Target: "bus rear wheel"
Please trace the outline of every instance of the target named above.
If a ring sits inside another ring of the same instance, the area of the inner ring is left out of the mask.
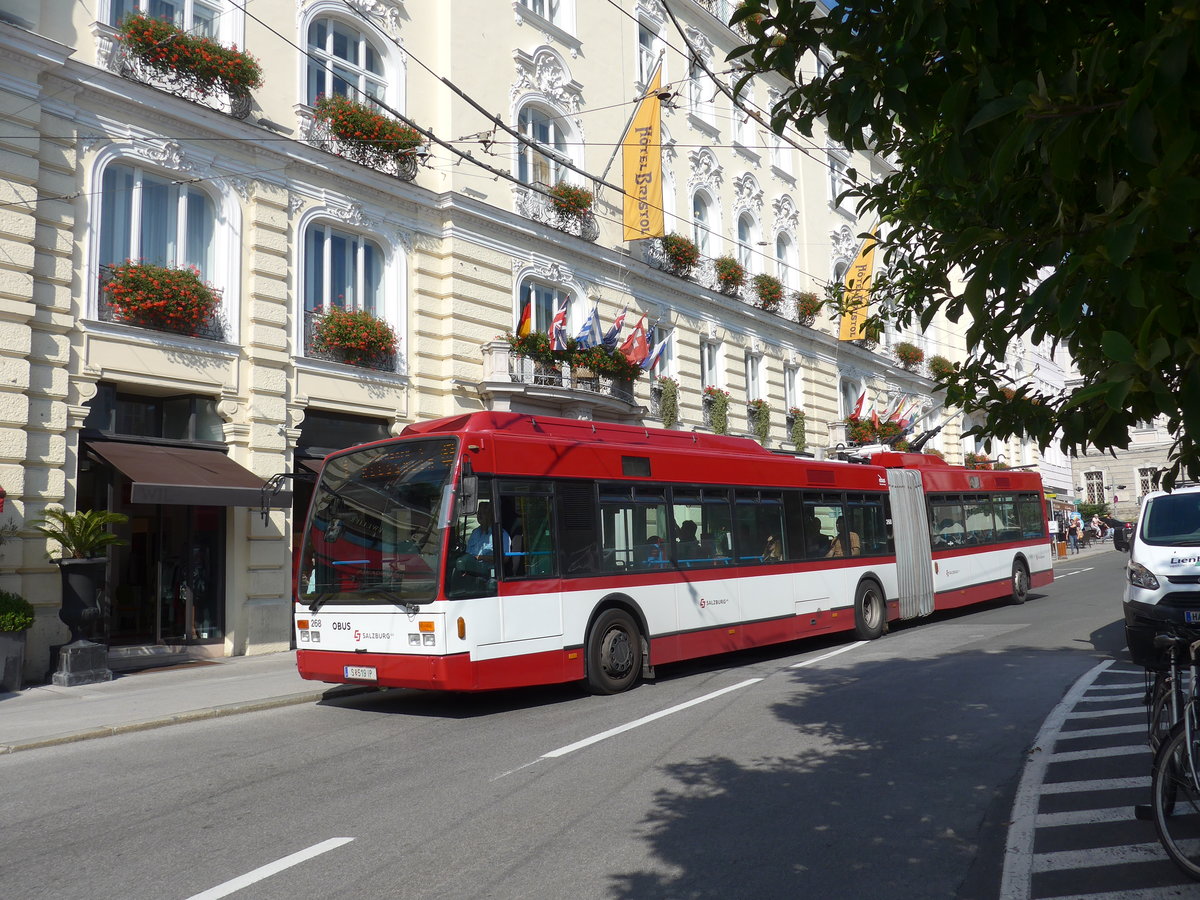
[[[638,680],[642,665],[642,645],[640,632],[636,623],[628,613],[621,609],[615,608],[604,611],[594,622],[588,636],[586,652],[586,679],[589,690],[596,694],[614,694],[628,689]]]
[[[881,590],[874,582],[864,581],[859,586],[856,593],[854,610],[856,636],[863,640],[874,640],[882,635],[886,619],[886,605]]]
[[[1018,605],[1022,604],[1028,599],[1030,580],[1028,569],[1022,561],[1016,560],[1013,565],[1011,598],[1013,603]]]

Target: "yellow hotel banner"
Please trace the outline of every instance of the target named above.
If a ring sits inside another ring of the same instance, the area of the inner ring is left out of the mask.
[[[623,208],[624,240],[628,241],[661,236],[665,234],[662,192],[661,137],[661,64],[656,70],[622,141],[624,204]]]
[[[844,311],[840,324],[839,341],[858,340],[866,338],[866,322],[869,316],[873,266],[873,261],[878,223],[877,223],[863,242],[855,258],[845,274],[843,283],[844,293]]]

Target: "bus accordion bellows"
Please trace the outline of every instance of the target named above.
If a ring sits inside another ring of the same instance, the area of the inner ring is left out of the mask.
[[[661,664],[839,631],[875,639],[894,621],[1003,597],[1022,603],[1030,589],[1053,581],[1041,478],[1032,472],[967,470],[926,454],[874,453],[867,464],[814,460],[770,452],[750,439],[511,413],[481,412],[411,425],[398,437],[333,453],[324,461],[311,503],[295,573],[297,660],[302,677],[325,682],[468,691],[579,681],[598,694],[623,691]]]

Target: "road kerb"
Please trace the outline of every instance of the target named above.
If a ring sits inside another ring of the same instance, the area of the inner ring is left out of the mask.
[[[239,702],[175,713],[138,721],[113,725],[103,725],[77,731],[26,740],[0,744],[0,754],[6,754],[155,729],[170,726],[301,704],[379,690],[375,687],[350,687],[329,689]]]

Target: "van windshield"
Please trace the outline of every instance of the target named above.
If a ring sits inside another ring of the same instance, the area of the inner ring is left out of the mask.
[[[1140,539],[1151,545],[1182,546],[1200,544],[1200,491],[1156,496],[1151,499],[1143,517]]]
[[[326,603],[407,603],[432,601],[437,596],[439,560],[450,497],[450,478],[457,452],[456,438],[426,438],[376,445],[330,458],[324,466],[312,501],[298,573],[298,599],[315,609]]]

